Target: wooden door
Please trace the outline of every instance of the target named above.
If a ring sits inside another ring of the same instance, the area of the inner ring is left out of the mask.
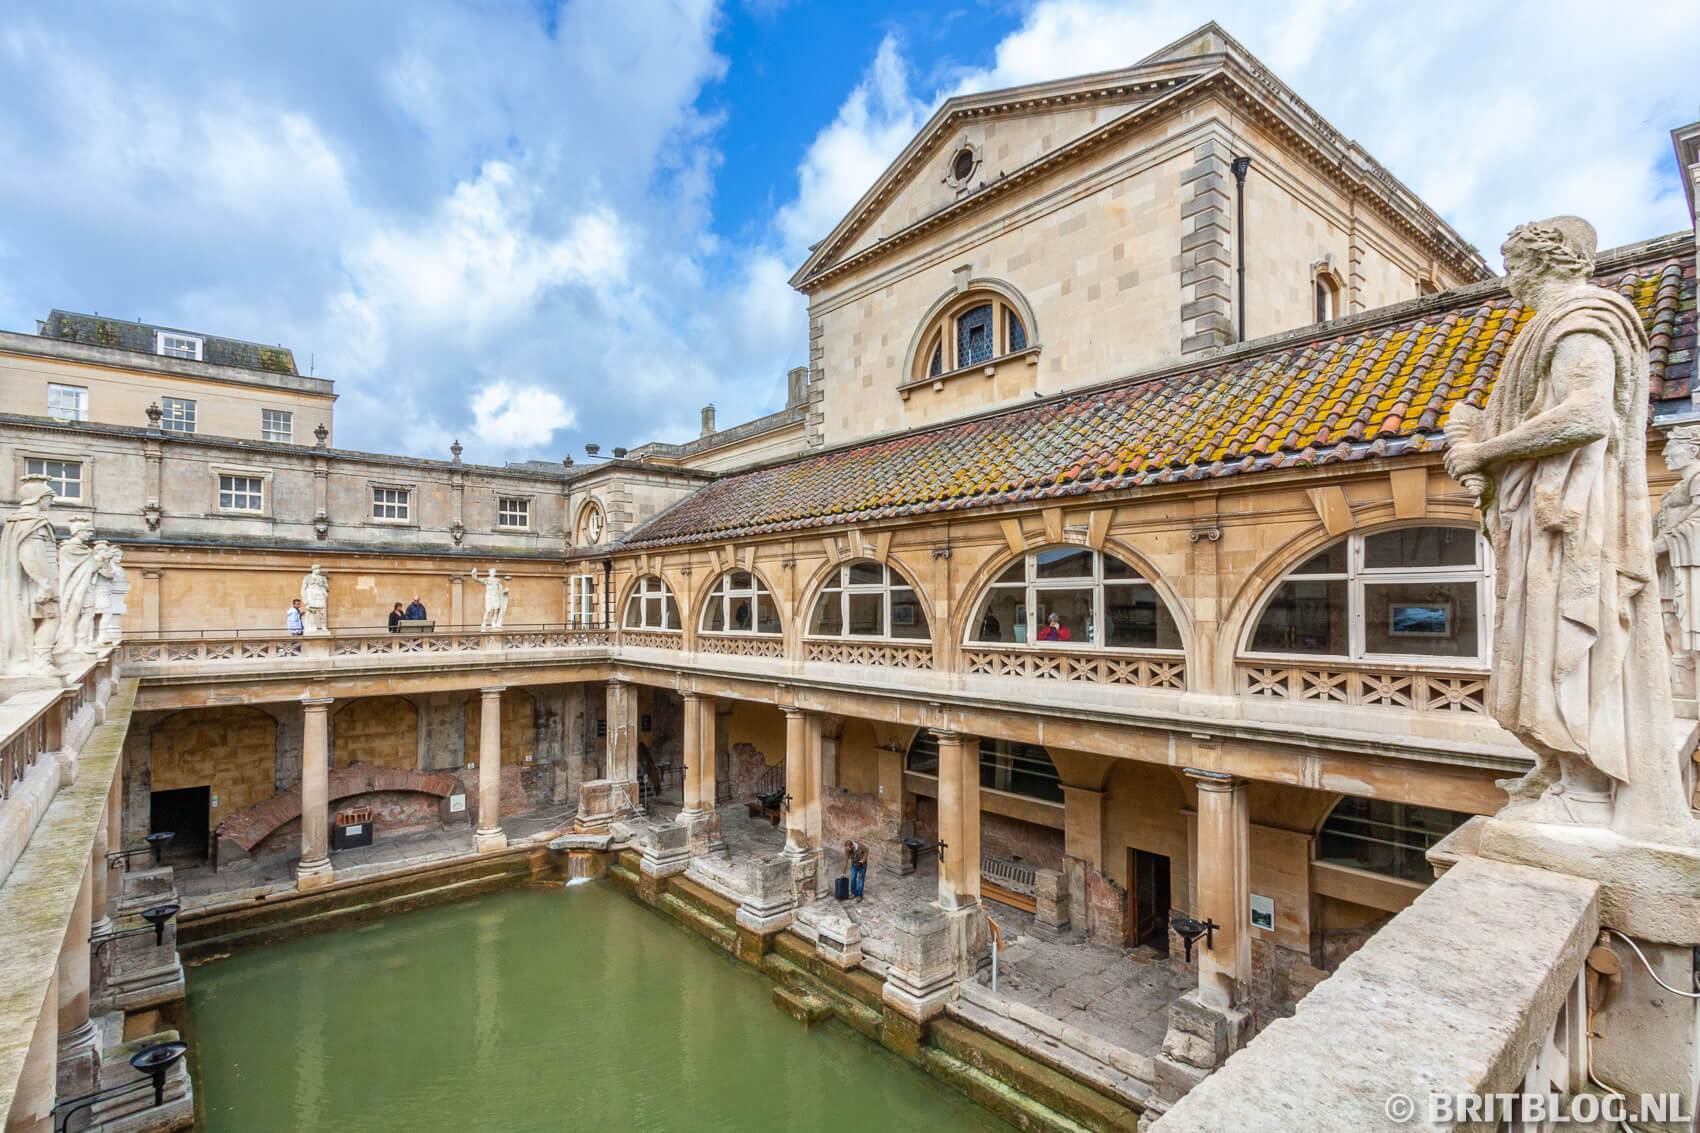
[[[1170,906],[1169,879],[1169,859],[1165,856],[1129,848],[1128,942],[1135,945],[1148,944],[1162,951],[1167,951],[1167,923]]]

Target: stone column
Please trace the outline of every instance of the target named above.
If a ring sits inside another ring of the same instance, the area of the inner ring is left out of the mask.
[[[333,697],[304,697],[303,702],[303,743],[301,793],[301,854],[296,871],[298,890],[311,890],[329,885],[333,879],[333,870],[328,857],[329,755],[328,720]]]
[[[104,817],[96,826],[89,867],[91,895],[90,904],[91,925],[88,936],[97,936],[112,930],[112,922],[108,913],[108,893],[109,877],[107,863],[109,821]],[[90,978],[91,996],[98,997],[104,992],[108,967],[110,946],[91,950],[91,967]],[[107,803],[108,816],[114,803],[110,792]]]
[[[97,1031],[90,1018],[91,918],[94,870],[88,867],[84,872],[59,955],[57,984],[58,1058],[56,1089],[60,1097],[76,1096],[92,1091],[98,1083],[100,1052]]]
[[[786,749],[786,788],[787,794],[785,855],[793,861],[796,891],[800,901],[811,899],[816,894],[821,855],[820,832],[819,762],[821,735],[821,717],[816,713],[793,707],[783,708],[787,722]]]
[[[937,732],[939,755],[939,785],[938,814],[939,836],[944,845],[939,857],[938,903],[946,909],[973,908],[979,905],[980,829],[978,738],[950,732]]]
[[[698,777],[701,806],[706,814],[715,813],[717,792],[716,735],[717,703],[712,697],[697,695],[697,746],[687,746],[685,757]],[[687,721],[690,715],[690,706],[687,700],[686,709]]]
[[[464,592],[464,576],[456,574],[451,576],[449,580],[450,588],[450,613],[449,624],[451,628],[458,628],[465,625]]]
[[[1088,898],[1088,873],[1102,870],[1102,833],[1106,791],[1065,784],[1061,785],[1064,795],[1064,850],[1069,900],[1075,916],[1081,917],[1078,926],[1091,937],[1101,930],[1092,921],[1092,913]],[[1123,929],[1121,924],[1102,926],[1107,938],[1120,939]]]
[[[1198,859],[1195,863],[1198,899],[1194,917],[1217,922],[1212,948],[1201,939],[1193,950],[1198,959],[1200,1003],[1225,1011],[1239,1006],[1249,995],[1251,968],[1251,940],[1246,928],[1249,898],[1249,848],[1250,828],[1246,781],[1226,774],[1188,768],[1185,772],[1198,788]]]
[[[704,814],[705,806],[703,795],[702,720],[701,705],[703,698],[698,693],[688,692],[683,694],[683,724],[682,757],[685,763],[685,773],[683,793],[683,807],[677,817],[678,823],[687,825]],[[712,794],[705,805],[712,810]],[[708,773],[712,782],[712,765]]]
[[[881,869],[890,876],[905,876],[914,872],[912,856],[902,843],[904,798],[903,777],[905,752],[882,744],[876,751],[878,774],[878,791],[880,810],[880,833]]]
[[[478,827],[475,833],[475,849],[479,854],[505,849],[508,843],[500,824],[501,780],[501,712],[500,697],[506,686],[481,688],[478,818]]]
[[[55,1101],[57,1005],[57,969],[50,978],[11,1100],[4,1133],[53,1133],[52,1109]]]
[[[638,731],[636,692],[629,682],[615,679],[607,681],[607,701],[606,705],[607,735],[605,778],[630,785],[633,804],[637,802],[638,795],[637,780],[638,776],[637,755]]]

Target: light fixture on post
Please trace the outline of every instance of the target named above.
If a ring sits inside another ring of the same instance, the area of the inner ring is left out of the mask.
[[[90,1093],[56,1102],[52,1109],[55,1133],[66,1130],[76,1112],[92,1108],[99,1103],[134,1094],[151,1085],[154,1097],[153,1109],[164,1105],[165,1080],[170,1068],[182,1059],[188,1050],[188,1044],[180,1041],[168,1041],[145,1046],[129,1059],[131,1066],[145,1077],[94,1091]]]
[[[1193,946],[1200,936],[1204,936],[1207,949],[1213,950],[1213,932],[1222,927],[1211,919],[1201,922],[1184,913],[1176,912],[1171,917],[1171,925],[1184,942],[1186,962],[1191,962]]]
[[[94,946],[97,953],[99,948],[115,940],[144,934],[151,931],[156,935],[155,947],[163,946],[164,927],[180,910],[180,905],[175,902],[145,908],[140,915],[148,923],[148,927],[137,927],[93,935],[89,939],[89,943]]]
[[[109,851],[106,856],[107,866],[123,865],[127,870],[128,860],[133,856],[145,853],[151,853],[153,865],[157,867],[161,864],[163,848],[174,838],[174,831],[161,831],[148,834],[144,839],[146,845],[125,850]]]

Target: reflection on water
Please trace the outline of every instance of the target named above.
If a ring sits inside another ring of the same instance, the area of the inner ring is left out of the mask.
[[[269,1130],[554,1130],[604,1127],[640,1130],[906,1130],[932,1128],[1006,1129],[988,1113],[840,1025],[805,1031],[770,1005],[767,981],[649,911],[598,885],[514,891],[440,909],[401,915],[363,928],[295,940],[190,970],[188,1005],[206,1130],[258,1133]]]

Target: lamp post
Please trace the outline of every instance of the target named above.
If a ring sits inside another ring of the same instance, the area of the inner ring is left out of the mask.
[[[145,1077],[56,1102],[52,1110],[55,1133],[68,1129],[71,1117],[80,1110],[91,1109],[99,1103],[136,1093],[140,1089],[151,1084],[154,1096],[153,1107],[158,1108],[164,1104],[165,1079],[168,1072],[187,1052],[189,1045],[179,1040],[146,1045],[129,1059],[131,1066]]]
[[[174,838],[174,832],[168,831],[152,832],[144,837],[145,846],[122,850],[111,851],[106,854],[106,862],[108,866],[123,866],[126,870],[130,857],[144,853],[151,853],[153,865],[157,867],[161,864],[163,848]]]
[[[150,907],[142,911],[141,917],[148,922],[148,927],[139,927],[92,935],[88,942],[95,947],[96,952],[103,946],[115,940],[147,933],[151,929],[156,937],[155,947],[163,946],[163,936],[165,924],[178,914],[181,906],[175,902]]]

